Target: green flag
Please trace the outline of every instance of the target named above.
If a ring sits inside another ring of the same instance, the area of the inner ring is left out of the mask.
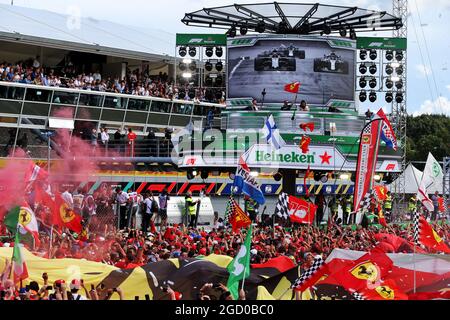
[[[252,225],[251,225],[247,232],[246,238],[244,244],[242,244],[239,251],[237,255],[233,260],[228,266],[227,269],[230,274],[227,284],[227,286],[234,299],[237,300],[239,296],[239,281],[247,278],[250,274],[250,254],[252,234]]]
[[[17,230],[18,226],[19,217],[20,211],[20,207],[16,207],[12,209],[11,209],[5,217],[4,222],[5,225],[9,231],[13,234],[15,234]]]

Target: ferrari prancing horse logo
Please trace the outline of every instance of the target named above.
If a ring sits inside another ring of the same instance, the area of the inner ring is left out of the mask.
[[[385,299],[392,300],[394,299],[394,290],[387,286],[380,286],[375,289],[378,294]]]
[[[358,279],[365,280],[367,280],[373,283],[377,281],[379,276],[379,272],[378,267],[369,261],[358,264],[357,266],[356,266],[350,271],[352,275]]]
[[[75,218],[74,213],[68,206],[67,204],[64,204],[60,206],[60,215],[61,219],[64,223],[68,223],[72,221]]]
[[[26,226],[27,225],[30,223],[32,218],[31,215],[29,211],[23,208],[20,209],[19,217],[19,221],[22,226]]]

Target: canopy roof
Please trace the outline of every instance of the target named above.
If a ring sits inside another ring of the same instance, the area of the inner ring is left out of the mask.
[[[16,42],[46,47],[101,54],[111,56],[148,61],[158,61],[169,57],[169,52],[173,52],[175,45],[175,35],[161,30],[155,30],[126,26],[106,21],[97,20],[92,18],[74,18],[65,15],[44,10],[33,9],[5,4],[0,4],[0,10],[2,14],[0,21],[0,40]]]
[[[190,13],[186,13],[182,21],[185,25],[225,29],[232,27],[243,27],[249,30],[257,30],[259,24],[264,23],[264,30],[259,32],[286,34],[318,34],[322,32],[326,34],[338,32],[342,29],[357,31],[378,31],[398,29],[402,27],[402,20],[384,11],[377,11],[351,7],[306,3],[286,3],[272,2],[274,3],[250,4],[239,4],[210,8],[206,8]]]

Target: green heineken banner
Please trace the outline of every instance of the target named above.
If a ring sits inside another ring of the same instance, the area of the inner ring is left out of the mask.
[[[179,46],[227,46],[227,38],[225,34],[176,34],[176,45]]]
[[[357,49],[371,49],[394,50],[407,50],[407,38],[394,38],[372,37],[358,37],[357,42]]]

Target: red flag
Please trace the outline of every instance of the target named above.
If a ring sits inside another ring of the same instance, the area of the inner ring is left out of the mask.
[[[354,188],[354,205],[353,207],[355,212],[359,211],[365,195],[372,189],[373,183],[373,176],[376,168],[378,153],[378,149],[380,133],[380,125],[379,121],[375,121],[370,124],[366,125],[361,136],[356,171],[356,180]]]
[[[289,196],[289,215],[291,222],[295,223],[306,224],[311,224],[314,222],[317,206],[304,200],[297,198],[293,196]]]
[[[330,278],[334,278],[336,282],[352,293],[356,291],[357,292],[368,289],[374,289],[382,285],[382,280],[392,268],[393,264],[392,260],[381,250],[379,248],[375,248],[352,263],[331,274]]]
[[[39,203],[49,208],[53,208],[54,204],[54,201],[48,191],[45,191],[41,186],[37,184],[34,188],[35,192],[35,202]]]
[[[281,256],[279,257],[270,259],[266,262],[261,264],[251,264],[251,268],[254,269],[267,269],[268,273],[271,269],[276,269],[277,273],[282,273],[287,271],[295,267],[296,267],[296,265],[293,261],[293,260],[286,256]]]
[[[374,189],[376,197],[378,200],[379,201],[385,201],[387,197],[387,193],[388,191],[386,186],[375,186]]]
[[[61,227],[65,227],[76,233],[80,234],[82,230],[81,220],[82,222],[81,216],[80,216],[74,212],[64,200],[58,192],[55,196],[55,200],[53,212],[53,224]]]
[[[300,143],[300,146],[299,146],[302,151],[303,154],[305,154],[309,152],[309,146],[311,142],[311,138],[303,134],[302,139]]]
[[[305,174],[304,179],[304,188],[306,192],[306,196],[309,197],[309,195],[310,197],[309,188],[307,188],[306,180],[307,180],[310,174],[310,165],[308,165],[308,168]]]
[[[450,253],[450,248],[446,244],[426,220],[424,217],[420,216],[419,219],[419,242],[428,248],[436,251],[440,251],[446,253]]]
[[[297,94],[299,91],[301,84],[300,82],[296,82],[292,83],[285,85],[284,89],[286,92],[295,93]]]
[[[232,214],[230,219],[230,223],[232,226],[233,232],[238,232],[240,228],[245,228],[251,225],[251,220],[239,206],[234,199],[230,204],[232,206],[231,211],[232,209]]]
[[[439,208],[439,212],[444,213],[446,211],[444,202],[444,198],[443,197],[439,197],[438,200]]]
[[[26,171],[24,179],[26,183],[30,184],[34,182],[35,181],[43,181],[47,180],[49,176],[47,171],[46,171],[37,165],[32,161],[30,161],[28,165],[27,171]]]
[[[306,123],[300,124],[300,128],[306,132],[308,128],[311,132],[313,132],[315,128],[315,124],[312,122],[310,123]]]
[[[380,204],[378,204],[378,216],[379,224],[386,228],[388,227],[387,223],[385,219],[385,216],[384,216],[382,208]]]

